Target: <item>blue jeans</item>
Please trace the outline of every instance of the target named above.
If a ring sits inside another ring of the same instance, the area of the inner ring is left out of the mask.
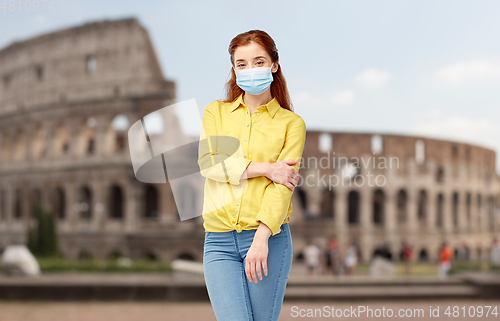
[[[293,259],[293,248],[289,225],[286,223],[281,225],[281,232],[268,238],[268,244],[269,249],[267,258],[268,276],[265,275],[262,268],[262,280],[258,279],[257,283],[248,281],[245,271],[246,255],[252,243],[256,230],[243,230],[239,233],[235,230],[227,232],[205,232],[203,262],[205,283],[214,312],[218,321],[271,321],[278,320],[281,310],[286,286]]]

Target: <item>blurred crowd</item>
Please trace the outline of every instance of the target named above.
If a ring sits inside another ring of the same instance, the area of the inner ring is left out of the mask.
[[[310,239],[299,255],[298,260],[304,263],[310,276],[321,275],[354,275],[357,264],[358,265],[360,254],[359,247],[354,241],[350,241],[346,246],[340,247],[336,238],[330,238],[326,246],[320,246]],[[376,249],[370,262],[369,270],[369,274],[374,276],[395,275],[395,270],[394,263],[398,261],[403,264],[405,274],[410,276],[412,263],[415,259],[413,246],[404,241],[401,244],[398,257],[394,258],[387,244]],[[464,262],[471,262],[470,249],[466,242],[462,242],[460,251],[454,251],[445,240],[440,245],[438,256],[437,265],[437,276],[444,279],[448,274],[452,266],[453,262],[459,261]],[[494,238],[491,245],[488,258],[491,266],[500,267],[500,243],[498,239]]]

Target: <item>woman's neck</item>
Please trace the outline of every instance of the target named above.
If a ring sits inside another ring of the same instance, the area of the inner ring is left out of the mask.
[[[267,90],[267,91],[260,95],[250,95],[246,93],[243,94],[243,103],[249,108],[250,112],[251,116],[257,108],[261,106],[266,104],[271,101],[273,97],[271,95],[270,90]]]

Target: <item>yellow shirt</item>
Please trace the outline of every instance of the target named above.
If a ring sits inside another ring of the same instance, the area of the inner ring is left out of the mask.
[[[265,223],[275,235],[279,233],[281,225],[288,222],[293,208],[291,202],[292,191],[284,185],[273,181],[264,176],[245,179],[240,178],[250,162],[274,162],[284,160],[299,160],[297,164],[293,166],[298,172],[305,142],[306,126],[302,118],[293,112],[281,107],[275,97],[267,105],[260,105],[251,117],[249,109],[243,102],[243,93],[233,103],[226,103],[219,101],[211,102],[204,110],[199,148],[198,162],[201,173],[205,178],[203,211],[204,229],[209,232],[225,232],[235,230],[239,233],[243,230],[257,229],[261,222]]]

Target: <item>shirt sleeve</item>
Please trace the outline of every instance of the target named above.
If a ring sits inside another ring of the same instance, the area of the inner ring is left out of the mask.
[[[291,197],[293,192],[285,185],[273,181],[265,189],[262,205],[258,213],[256,218],[258,222],[264,223],[272,230],[272,235],[276,235],[280,232],[280,228],[288,212]],[[305,123],[301,117],[298,117],[288,130],[285,139],[285,143],[283,148],[276,161],[289,160],[298,160],[298,163],[292,166],[295,170],[299,171],[303,151],[305,143],[306,129]]]
[[[198,163],[201,175],[207,178],[223,183],[227,182],[233,185],[240,185],[241,179],[243,173],[251,162],[247,157],[243,157],[243,153],[240,141],[234,138],[224,136],[218,137],[215,118],[211,107],[215,103],[211,103],[205,109],[202,120],[202,127],[200,137],[198,155]]]

